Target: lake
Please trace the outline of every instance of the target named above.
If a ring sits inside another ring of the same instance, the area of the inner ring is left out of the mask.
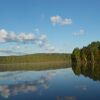
[[[95,80],[92,76],[91,73],[84,75],[84,73],[79,73],[77,74],[75,69],[72,69],[71,67],[69,68],[63,68],[51,70],[33,71],[12,71],[0,72],[0,100],[100,100],[100,83],[99,78]]]

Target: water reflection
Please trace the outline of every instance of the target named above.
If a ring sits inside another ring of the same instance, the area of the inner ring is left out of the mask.
[[[100,100],[100,82],[98,81],[94,81],[89,78],[84,77],[82,73],[82,76],[80,72],[82,70],[84,70],[79,67],[75,67],[74,65],[73,71],[71,68],[59,69],[55,70],[39,71],[23,71],[5,72],[0,72],[0,100],[97,100],[94,98],[98,98],[98,100]],[[96,70],[98,69],[93,68]],[[89,75],[92,73],[88,72],[90,73]],[[86,69],[88,69],[87,67]],[[85,73],[84,71],[83,73]],[[87,73],[86,75],[88,75]],[[80,76],[77,76],[78,75]]]
[[[36,75],[37,74],[39,74],[39,72],[36,73],[34,72],[28,71],[30,72],[26,72],[22,71],[24,72],[4,72],[0,73],[0,82],[1,80],[0,87],[0,92],[1,96],[5,97],[3,98],[8,98],[8,97],[17,95],[21,93],[27,93],[31,92],[33,93],[37,91],[40,93],[39,95],[42,94],[41,91],[39,92],[40,88],[39,90],[40,87],[42,90],[47,90],[49,88],[48,81],[54,77],[55,75],[56,77],[56,71],[52,71],[48,72],[50,71],[45,72],[45,76],[42,71],[40,75]],[[35,74],[35,76],[33,76],[34,74]]]
[[[89,88],[88,87],[87,85],[77,85],[79,86],[75,86],[75,88],[81,90],[85,91]]]
[[[83,64],[85,65],[81,64],[82,65],[77,64],[73,64],[72,68],[75,74],[79,76],[80,75],[85,75],[83,76],[88,77],[96,81],[96,80],[100,81],[100,64],[89,64],[87,65]]]
[[[75,100],[77,99],[73,96],[68,96],[60,97],[62,96],[57,96],[56,100]]]
[[[21,85],[16,85],[12,86],[8,85],[0,85],[0,91],[1,95],[5,98],[8,98],[10,96],[16,95],[21,92],[25,93],[30,92],[34,92],[38,89],[37,88],[36,86],[32,84],[33,85],[29,84],[31,85],[23,84],[19,84]]]
[[[33,70],[39,71],[44,70],[55,69],[62,68],[66,68],[70,66],[70,63],[66,61],[67,62],[63,61],[59,62],[61,61],[57,62],[46,62],[32,63],[23,63],[9,64],[0,64],[0,72],[5,71],[24,71],[22,70],[26,71],[25,70],[27,71],[30,70],[28,71]]]

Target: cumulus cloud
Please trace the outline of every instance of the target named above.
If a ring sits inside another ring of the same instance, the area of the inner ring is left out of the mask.
[[[74,32],[73,35],[77,36],[84,35],[85,34],[85,30],[84,29],[80,29],[79,32]]]
[[[0,42],[20,42],[33,41],[36,39],[34,33],[26,33],[28,34],[24,33],[21,33],[17,35],[16,33],[12,32],[8,32],[4,29],[1,29],[0,32]]]
[[[30,33],[26,34],[24,33],[20,33],[18,36],[18,40],[23,42],[28,41],[34,41],[36,39],[34,33]]]
[[[53,25],[59,24],[60,25],[68,25],[72,24],[72,19],[70,18],[65,18],[65,19],[60,16],[56,15],[58,16],[52,16],[50,19]]]
[[[0,42],[5,42],[5,38],[6,38],[8,33],[7,32],[6,30],[2,29],[0,31]]]
[[[46,45],[48,44],[48,40],[46,35],[44,33],[40,33],[40,34],[41,35],[37,36],[33,33],[23,33],[25,32],[17,34],[14,32],[9,32],[4,29],[1,29],[0,32],[0,43],[9,43],[13,42],[11,43],[21,44],[19,43],[23,44],[21,43],[25,44],[32,43],[30,44],[38,45],[38,47],[45,49],[43,50],[47,49],[49,51],[53,50],[52,51],[54,50],[52,45],[51,47],[49,44],[48,48]],[[8,49],[7,51],[3,50],[5,51],[0,51],[0,52],[5,53],[3,52],[8,53],[10,54],[15,52],[12,51],[9,51]],[[20,46],[16,45],[18,46],[15,48],[20,49]],[[15,53],[16,55],[16,52]]]
[[[47,38],[45,34],[41,34],[38,39],[39,41],[43,41],[43,42],[47,41]]]
[[[72,19],[68,18],[70,19],[67,18],[63,20],[62,20],[61,24],[64,25],[72,24]]]
[[[40,35],[37,40],[36,43],[39,47],[44,47],[45,49],[49,48],[47,49],[51,51],[51,47],[52,47],[48,42],[47,36],[44,34],[40,34]]]
[[[46,35],[42,33],[42,35],[41,33],[37,40],[39,40],[35,42],[39,47],[43,47],[46,51],[52,52],[50,51],[55,51],[54,45],[53,47],[52,45],[48,43],[48,40]]]
[[[53,24],[53,25],[58,24],[60,24],[62,20],[63,19],[59,16],[52,16],[51,19],[50,19]]]

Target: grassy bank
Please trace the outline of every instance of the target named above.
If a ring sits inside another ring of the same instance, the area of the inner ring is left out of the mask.
[[[56,61],[60,62],[58,61],[62,62],[60,61],[64,62],[64,61],[69,63],[70,61],[71,63],[70,58],[70,54],[57,54],[53,53],[55,54],[33,54],[29,55],[17,56],[1,56],[0,59],[0,64],[6,64],[21,63],[29,63],[40,62],[38,63],[43,62],[58,62]]]
[[[0,57],[0,71],[9,71],[24,70],[42,70],[51,69],[62,68],[69,67],[71,63],[71,59],[70,54],[32,54],[32,55],[16,56],[10,56]]]

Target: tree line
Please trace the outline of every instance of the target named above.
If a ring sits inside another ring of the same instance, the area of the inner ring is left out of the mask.
[[[21,56],[23,55],[19,56],[1,56],[0,59],[0,64],[7,64],[22,63],[33,63],[36,62],[34,63],[45,62],[65,62],[70,63],[71,62],[70,58],[70,54],[63,54],[65,53],[60,54],[58,53],[44,54],[40,53],[42,54],[35,54],[25,55]]]
[[[76,48],[74,49],[71,55],[72,64],[73,63],[82,64],[86,64],[90,63],[94,64],[97,63],[95,64],[100,63],[100,43],[98,40],[97,42],[93,42],[87,46],[83,47],[82,49]]]

